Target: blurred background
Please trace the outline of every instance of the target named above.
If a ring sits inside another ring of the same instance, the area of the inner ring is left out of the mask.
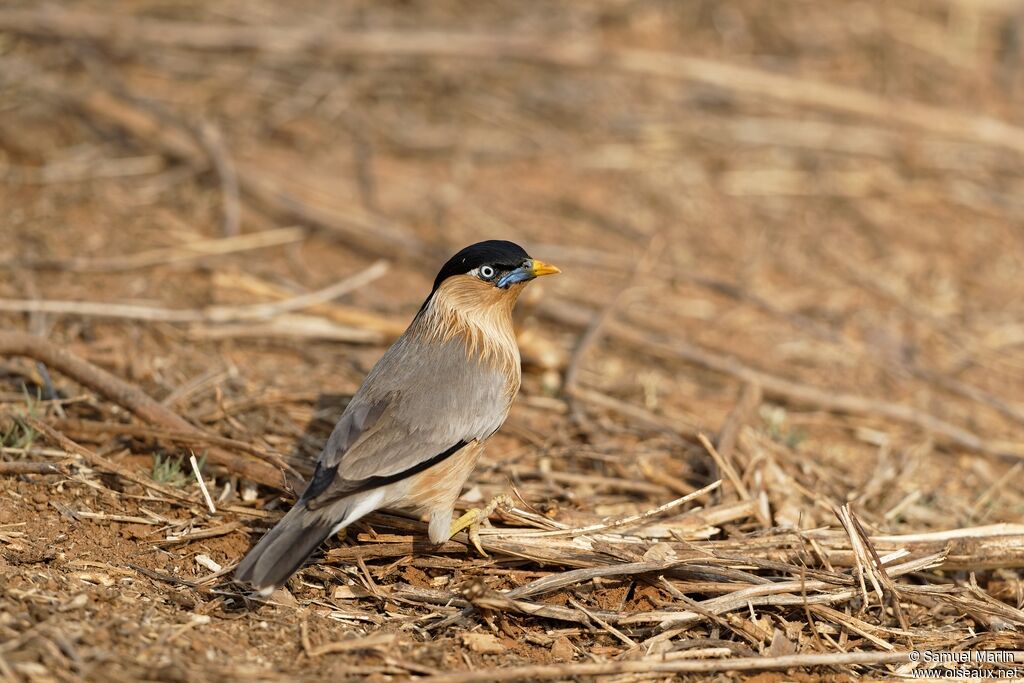
[[[325,287],[383,257],[392,263],[386,277],[350,295],[352,303],[403,324],[417,308],[439,263],[460,246],[486,238],[511,238],[566,271],[534,293],[582,325],[620,294],[614,318],[652,337],[679,338],[797,382],[913,405],[993,438],[1007,438],[1022,422],[1024,204],[1023,3],[1006,0],[916,0],[912,2],[616,2],[587,3],[133,2],[6,3],[0,12],[0,171],[2,294],[12,300],[49,299],[142,304],[167,309],[253,301],[260,284],[295,293]],[[708,429],[718,425],[735,400],[735,387],[718,374],[599,351],[578,369],[580,383]],[[201,371],[192,353],[161,366],[149,353],[118,353],[125,334],[169,343],[156,324],[36,312],[36,333],[55,326],[69,343],[113,334],[107,359],[168,390]],[[279,324],[251,330],[192,332],[238,339],[246,347],[309,349],[297,336],[346,335]],[[544,338],[568,353],[577,334],[561,325]],[[565,364],[546,348],[541,365]]]
[[[740,405],[750,412],[729,457],[762,506],[754,526],[835,524],[831,506],[852,499],[871,530],[916,531],[1020,519],[1024,506],[1018,486],[1024,412],[1024,8],[1020,0],[811,1],[383,2],[133,1],[14,2],[0,6],[0,318],[6,327],[44,335],[136,384],[195,423],[302,458],[312,457],[338,411],[323,396],[347,396],[421,304],[439,264],[459,247],[487,238],[511,239],[564,272],[532,287],[520,313],[526,375],[522,397],[474,482],[477,500],[506,489],[511,476],[530,500],[593,516],[634,511],[710,481],[716,471],[693,435],[719,433]],[[4,361],[6,391],[15,393],[34,368]],[[238,307],[283,301],[284,308],[238,314]],[[299,306],[295,296],[324,294]]]

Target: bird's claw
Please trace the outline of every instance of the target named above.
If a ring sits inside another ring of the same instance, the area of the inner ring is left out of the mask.
[[[482,522],[486,522],[491,514],[498,508],[509,509],[514,505],[513,499],[508,494],[501,494],[493,498],[484,508],[471,508],[451,524],[449,539],[461,530],[466,530],[470,541],[482,557],[489,557],[482,547],[479,533],[479,529]]]

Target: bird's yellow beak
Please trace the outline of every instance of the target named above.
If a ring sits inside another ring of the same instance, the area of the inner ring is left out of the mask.
[[[553,265],[548,264],[536,259],[532,259],[530,273],[534,278],[552,274],[556,274],[561,272],[559,268]]]

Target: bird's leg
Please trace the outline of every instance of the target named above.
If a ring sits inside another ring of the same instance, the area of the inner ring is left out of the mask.
[[[500,507],[504,509],[510,509],[514,504],[514,500],[507,494],[500,494],[495,497],[483,508],[470,508],[460,517],[451,524],[449,538],[467,528],[469,539],[482,556],[489,557],[480,544],[479,529],[481,522],[487,521],[491,513]]]

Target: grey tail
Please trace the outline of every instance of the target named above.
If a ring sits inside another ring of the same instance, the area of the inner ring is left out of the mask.
[[[282,584],[303,565],[306,560],[331,533],[335,524],[318,512],[309,510],[300,501],[248,552],[235,571],[235,581],[250,583],[257,591],[267,594]]]

